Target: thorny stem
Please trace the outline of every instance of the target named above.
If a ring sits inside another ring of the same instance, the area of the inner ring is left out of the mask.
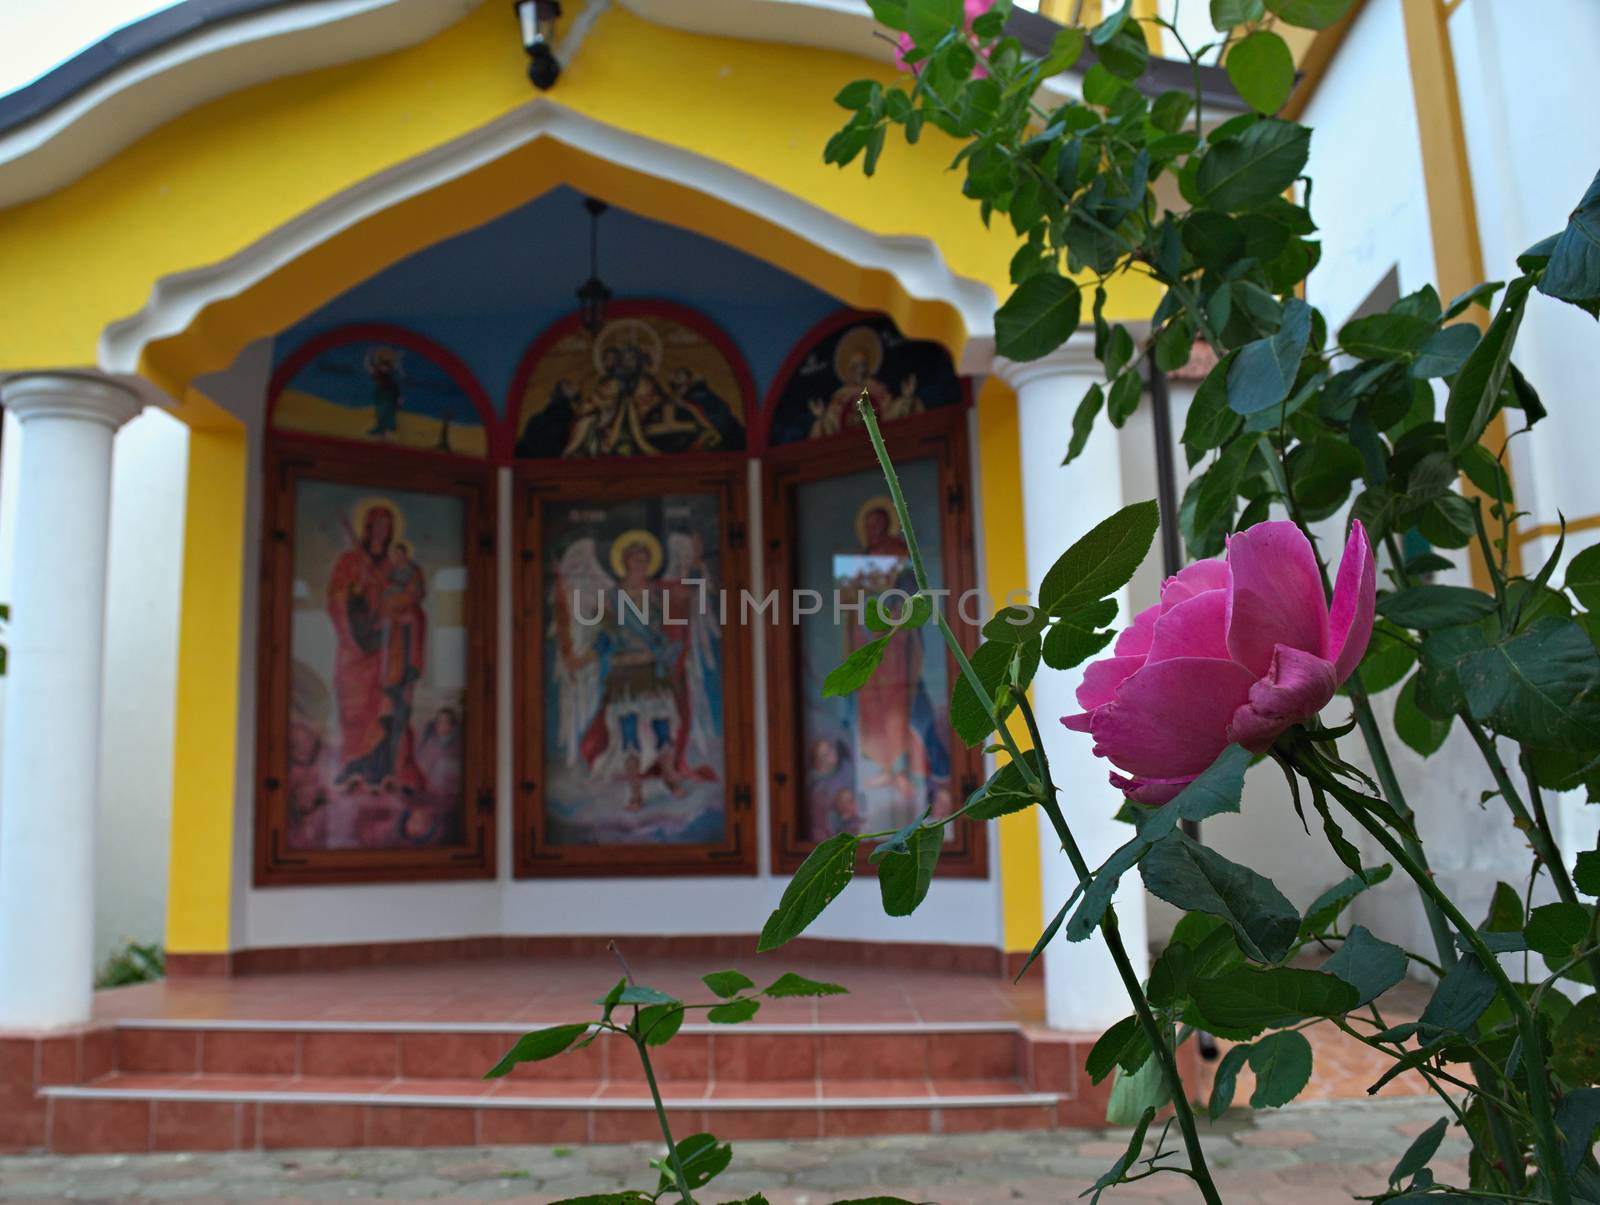
[[[1562,1143],[1554,1127],[1554,1104],[1551,1098],[1543,1041],[1533,1012],[1476,929],[1435,882],[1432,875],[1368,809],[1363,795],[1350,789],[1325,767],[1315,750],[1304,749],[1294,762],[1311,781],[1319,783],[1345,807],[1346,811],[1382,845],[1445,916],[1471,948],[1484,971],[1495,980],[1499,993],[1516,1019],[1527,1069],[1529,1108],[1540,1156],[1541,1170],[1549,1184],[1555,1205],[1572,1205],[1573,1199],[1565,1165]]]
[[[1149,1006],[1118,929],[1114,911],[1108,908],[1101,927],[1105,941],[1144,1031],[1161,1064],[1190,1159],[1190,1172],[1208,1205],[1223,1205],[1212,1180],[1176,1061]],[[1031,766],[999,718],[988,690],[984,687],[938,607],[933,610],[945,640],[1021,773],[1038,789],[1040,801],[1082,885],[1093,876],[1057,804],[1039,729],[1024,692],[1017,690],[1014,697],[1034,744],[1036,760]],[[867,392],[863,390],[857,405],[890,490],[919,591],[930,589],[898,477],[885,445]]]
[[[933,617],[965,680],[993,717],[993,701],[976,672],[941,609],[930,593],[932,588],[923,561],[898,476],[887,451],[867,389],[863,389],[856,404],[887,482],[919,593],[929,594]],[[1005,725],[996,721],[996,730],[1011,760],[1016,763],[1030,789],[1039,789],[1040,780],[1036,771],[1023,754]]]
[[[681,1161],[677,1145],[674,1140],[643,1035],[638,1030],[639,1008],[634,1006],[634,1024],[628,1033],[638,1053],[651,1094],[656,1114],[674,1173],[677,1179],[681,1200],[686,1205],[695,1205]],[[608,941],[607,948],[620,964],[625,978],[631,986],[634,982],[631,971],[616,941]]]

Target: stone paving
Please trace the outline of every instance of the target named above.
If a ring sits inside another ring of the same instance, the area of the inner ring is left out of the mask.
[[[567,1197],[645,1186],[651,1179],[647,1161],[660,1150],[638,1144],[626,1146],[371,1150],[117,1156],[16,1156],[0,1159],[0,1203],[65,1201],[226,1203],[250,1201],[515,1201],[541,1205]],[[1067,1202],[1075,1198],[1126,1149],[1126,1131],[1102,1130],[735,1143],[733,1166],[699,1202],[709,1205],[761,1190],[774,1205],[823,1205],[842,1199],[889,1195],[940,1205]],[[1324,1205],[1379,1191],[1399,1156],[1443,1108],[1433,1100],[1399,1099],[1307,1103],[1254,1115],[1239,1109],[1205,1130],[1202,1140],[1227,1205]],[[1162,1174],[1109,1191],[1107,1202],[1194,1202],[1200,1197],[1184,1177]],[[1453,1130],[1431,1166],[1441,1182],[1464,1184],[1466,1142]]]

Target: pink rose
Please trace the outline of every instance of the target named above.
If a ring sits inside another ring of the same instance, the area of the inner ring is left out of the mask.
[[[1229,538],[1225,560],[1196,561],[1163,584],[1160,603],[1140,613],[1115,642],[1113,655],[1089,664],[1076,696],[1085,712],[1062,718],[1067,728],[1092,735],[1095,755],[1107,758],[1128,775],[1111,774],[1111,783],[1137,802],[1157,804],[1170,800],[1233,742],[1255,752],[1265,750],[1282,731],[1317,714],[1356,668],[1369,643],[1374,620],[1376,580],[1371,544],[1361,523],[1354,523],[1341,560],[1330,610],[1310,542],[1292,522],[1263,522]]]
[[[991,9],[995,0],[964,0],[964,24],[969,28],[977,18]],[[903,71],[915,71],[917,65],[906,63],[905,56],[915,47],[910,33],[903,33],[899,36],[895,58],[897,66]],[[973,72],[973,78],[986,78],[987,71],[981,59],[975,66]]]

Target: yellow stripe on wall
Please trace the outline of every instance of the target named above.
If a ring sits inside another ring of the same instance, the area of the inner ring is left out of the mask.
[[[1014,392],[998,377],[987,377],[978,396],[978,441],[985,580],[991,605],[999,606],[1011,591],[1027,588],[1026,556],[1021,523],[1023,508],[1017,404]],[[1031,950],[1043,925],[1038,823],[1032,809],[999,818],[998,830],[1004,949],[1009,952]],[[1014,735],[1024,747],[1030,740],[1019,716],[1013,714],[1010,724]]]
[[[237,425],[190,429],[176,696],[175,738],[166,937],[168,953],[223,953],[230,949],[233,822],[235,800],[245,508],[248,444],[245,428]]]

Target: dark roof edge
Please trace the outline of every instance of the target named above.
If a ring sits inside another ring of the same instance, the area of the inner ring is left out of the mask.
[[[0,97],[0,135],[35,120],[135,60],[172,43],[225,23],[295,2],[291,0],[181,0],[167,8],[119,28],[27,84]]]
[[[1195,70],[1187,60],[1168,59],[1152,56],[1148,70],[1137,82],[1141,91],[1152,97],[1173,89],[1191,93],[1196,89]],[[1017,38],[1030,55],[1041,57],[1048,53],[1061,23],[1027,10],[1014,9],[1006,24],[1005,33]],[[1202,64],[1198,67],[1201,98],[1206,108],[1231,113],[1245,112],[1250,108],[1238,95],[1223,68]],[[1096,60],[1092,46],[1086,45],[1082,57],[1069,73],[1080,76]]]
[[[243,17],[290,5],[297,0],[181,0],[169,7],[116,30],[34,80],[0,98],[0,136],[33,121],[132,62],[170,44]],[[1005,31],[1018,38],[1029,53],[1040,56],[1047,53],[1060,24],[1026,10],[1014,10]],[[1170,89],[1192,90],[1195,82],[1188,62],[1152,58],[1150,68],[1140,82],[1140,88],[1154,95]],[[1201,65],[1201,94],[1206,106],[1228,111],[1242,111],[1246,108],[1221,68]],[[1086,62],[1074,71],[1093,61],[1092,49],[1085,49]]]

